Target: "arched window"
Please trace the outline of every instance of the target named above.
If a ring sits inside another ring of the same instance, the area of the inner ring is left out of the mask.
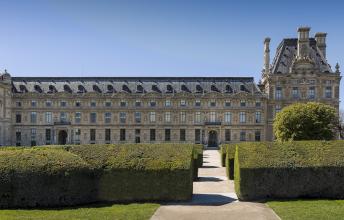
[[[144,93],[144,89],[142,85],[137,85],[136,89],[136,93]]]
[[[107,85],[107,93],[115,93],[116,92],[113,86],[111,85]]]
[[[48,93],[57,93],[57,88],[56,90],[55,86],[51,85],[49,85],[49,89]]]
[[[93,85],[93,91],[100,93],[102,93],[101,89],[96,85]]]
[[[86,93],[87,92],[83,85],[79,85],[78,88],[78,93]]]
[[[43,92],[42,88],[38,85],[35,85],[34,88],[36,92],[41,93]]]
[[[65,84],[64,87],[64,91],[70,93],[72,93],[72,88],[71,90],[70,86]]]

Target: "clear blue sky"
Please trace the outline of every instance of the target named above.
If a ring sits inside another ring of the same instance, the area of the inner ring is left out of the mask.
[[[311,26],[311,35],[317,32],[328,32],[327,51],[329,63],[334,66],[337,61],[344,67],[344,4],[340,1],[258,1],[182,0],[178,1],[168,0],[148,0],[96,1],[58,0],[54,1],[0,0],[0,70],[6,69],[14,76],[254,76],[256,81],[259,80],[263,62],[263,39],[267,36],[271,37],[272,59],[278,44],[282,38],[296,37],[297,26]],[[344,93],[341,86],[341,98]]]

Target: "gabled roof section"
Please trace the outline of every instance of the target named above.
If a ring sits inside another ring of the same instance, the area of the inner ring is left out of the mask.
[[[276,54],[273,61],[271,69],[271,74],[284,74],[289,73],[293,62],[297,54],[297,48],[298,38],[292,38],[290,39],[283,39],[279,45],[276,50]],[[320,72],[329,73],[333,73],[330,66],[327,61],[323,56],[319,49],[316,45],[316,40],[313,38],[309,38],[309,44],[310,42],[309,51],[309,55],[310,59],[314,62],[315,66]]]

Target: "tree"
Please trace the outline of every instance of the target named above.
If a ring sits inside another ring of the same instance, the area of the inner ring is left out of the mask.
[[[339,122],[338,127],[340,138],[340,139],[344,139],[344,111],[342,110],[340,110],[339,115]]]
[[[280,141],[297,140],[327,140],[334,139],[337,134],[337,131],[339,122],[337,114],[335,108],[321,103],[311,102],[306,103],[296,103],[283,108],[283,110],[276,115],[274,122],[274,132],[276,139]]]

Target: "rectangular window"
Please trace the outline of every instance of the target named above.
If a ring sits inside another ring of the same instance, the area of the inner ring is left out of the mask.
[[[141,112],[135,112],[135,123],[141,123]]]
[[[51,107],[52,106],[52,102],[50,100],[45,102],[46,106],[47,107]]]
[[[260,101],[256,101],[255,106],[257,107],[261,107],[261,102]]]
[[[21,114],[20,113],[16,113],[16,123],[21,123]]]
[[[195,103],[195,107],[201,107],[201,101],[200,100],[196,100]]]
[[[31,107],[37,107],[37,102],[34,100],[32,100],[31,103]]]
[[[153,123],[156,121],[156,113],[154,112],[150,112],[149,115],[150,122]]]
[[[156,101],[155,100],[151,100],[150,103],[150,107],[156,107]]]
[[[75,115],[75,123],[77,123],[77,124],[81,123],[81,112],[76,112]]]
[[[95,112],[91,112],[90,115],[90,123],[96,123],[97,121],[97,113]]]
[[[299,94],[298,87],[293,87],[292,90],[292,98],[296,99],[299,98]]]
[[[96,101],[91,101],[90,104],[91,107],[96,107]]]
[[[136,100],[135,103],[135,107],[141,107],[141,101],[140,100]]]
[[[127,106],[127,102],[124,100],[123,99],[120,103],[120,107],[126,107]]]
[[[210,122],[216,122],[216,112],[210,112]]]
[[[90,141],[93,142],[96,140],[96,130],[94,129],[90,129]]]
[[[51,129],[47,129],[45,130],[46,132],[45,133],[46,145],[50,145],[51,143]]]
[[[60,115],[60,122],[67,122],[67,113],[65,112],[61,112]]]
[[[165,141],[171,141],[171,129],[165,129]]]
[[[255,122],[257,123],[261,123],[261,112],[255,112]]]
[[[216,107],[216,101],[215,100],[211,100],[209,103],[209,106],[212,107]]]
[[[195,129],[195,143],[200,143],[201,141],[201,130],[199,129]]]
[[[246,123],[246,112],[240,112],[239,115],[239,122],[242,123]]]
[[[255,141],[261,141],[261,132],[259,131],[255,131]]]
[[[45,121],[47,124],[51,124],[52,122],[52,112],[45,112]]]
[[[165,100],[165,107],[171,107],[171,100]]]
[[[186,130],[184,129],[180,129],[180,141],[186,141]]]
[[[241,100],[240,102],[240,106],[243,107],[247,106],[246,105],[246,101],[245,100]]]
[[[170,123],[171,121],[171,112],[165,112],[165,121],[166,123]]]
[[[195,123],[201,123],[201,112],[195,112]]]
[[[65,101],[61,101],[60,103],[60,107],[66,107],[67,106],[67,102]]]
[[[108,144],[111,140],[111,129],[105,129],[105,140]]]
[[[120,129],[120,141],[125,141],[126,139],[126,130],[124,129]]]
[[[181,123],[185,123],[186,121],[186,112],[180,112],[180,121]]]
[[[81,102],[80,101],[76,101],[75,104],[76,107],[81,107]]]
[[[140,133],[141,135],[140,129],[135,129],[135,143],[140,143]]]
[[[231,124],[229,123],[231,123],[231,112],[226,112],[225,115],[225,123]]]
[[[105,107],[111,107],[112,105],[113,104],[109,101],[106,101],[105,103]]]
[[[275,99],[278,100],[282,99],[282,88],[281,87],[277,87],[276,90]]]
[[[122,124],[126,123],[126,113],[124,112],[120,112],[120,123]]]
[[[225,107],[230,107],[231,106],[231,102],[229,101],[225,101]]]
[[[37,113],[35,112],[31,112],[30,117],[30,122],[34,124],[37,123]]]
[[[155,141],[156,139],[156,130],[154,129],[150,129],[150,141]]]
[[[103,121],[107,124],[111,123],[111,112],[105,112],[104,117],[105,120]]]
[[[245,131],[241,131],[240,134],[240,141],[246,141],[246,132]]]
[[[16,107],[21,107],[22,105],[23,104],[19,101],[16,102]]]
[[[21,132],[20,131],[16,131],[16,146],[21,146]]]
[[[280,112],[281,110],[281,106],[280,105],[276,105],[275,108],[275,112],[276,114]]]
[[[36,132],[37,134],[36,128],[32,128],[31,131],[31,146],[36,146]]]
[[[310,99],[314,99],[315,97],[315,87],[309,87],[308,94],[308,98]]]
[[[180,100],[180,105],[181,107],[185,107],[186,105],[186,100]]]
[[[81,129],[75,129],[74,132],[74,143],[76,144],[80,144],[80,141]]]
[[[225,129],[225,141],[231,141],[231,133],[230,129]]]
[[[332,87],[329,86],[325,88],[325,98],[332,98]]]

